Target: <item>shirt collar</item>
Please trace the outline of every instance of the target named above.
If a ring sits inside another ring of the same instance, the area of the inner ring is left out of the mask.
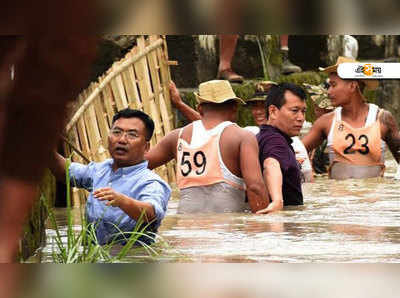
[[[126,167],[118,168],[116,172],[114,173],[121,172],[124,174],[133,174],[141,171],[144,169],[148,168],[148,162],[149,161],[145,160],[142,162],[138,163],[138,164]],[[114,159],[109,159],[108,164],[112,171],[113,160]]]
[[[275,131],[282,135],[286,140],[289,143],[287,144],[292,144],[293,141],[291,137],[290,137],[285,133],[281,131],[281,130],[274,126],[268,125],[261,125],[260,129],[270,129]]]

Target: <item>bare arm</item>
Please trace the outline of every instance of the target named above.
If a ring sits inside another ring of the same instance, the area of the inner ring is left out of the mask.
[[[270,196],[272,201],[270,205],[264,210],[260,211],[260,213],[268,213],[281,210],[283,209],[283,195],[282,190],[283,180],[282,173],[279,162],[273,158],[266,158],[263,163],[264,171],[264,181],[267,187]]]
[[[380,113],[379,118],[380,122],[383,126],[384,131],[382,137],[384,141],[385,141],[394,157],[399,164],[400,160],[400,135],[398,127],[396,121],[393,116],[389,111],[385,110],[384,110]]]
[[[66,173],[66,162],[65,158],[55,151],[54,150],[50,163],[50,169],[52,173],[56,178],[57,181],[66,183],[65,182],[66,178],[65,171]]]
[[[176,129],[161,139],[159,143],[153,148],[145,154],[145,158],[149,163],[148,168],[153,169],[165,164],[171,160],[176,157],[176,146],[178,138],[179,133],[179,129]]]
[[[301,140],[306,148],[308,152],[310,152],[314,149],[321,145],[323,141],[327,136],[326,131],[326,127],[329,127],[329,124],[331,124],[333,118],[333,114],[329,113],[322,116],[315,121],[311,129],[310,130]]]
[[[124,211],[127,215],[137,221],[140,217],[144,211],[144,216],[143,220],[146,222],[152,221],[155,217],[155,212],[154,208],[151,204],[147,202],[143,202],[129,197],[121,193],[117,192],[111,188],[107,187],[98,189],[93,192],[94,197],[102,201],[106,200],[108,206],[118,207]]]
[[[242,175],[245,181],[247,189],[247,194],[249,202],[250,207],[253,213],[258,211],[267,207],[269,202],[268,192],[267,191],[261,175],[261,170],[258,158],[259,152],[257,141],[254,135],[249,132],[245,132],[240,146],[240,163]]]
[[[186,118],[191,122],[202,119],[200,113],[195,110],[186,104],[185,104],[181,98],[178,90],[175,84],[172,80],[169,85],[171,100],[173,104],[184,116]]]

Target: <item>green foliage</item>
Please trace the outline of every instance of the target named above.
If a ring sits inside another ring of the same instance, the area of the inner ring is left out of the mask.
[[[21,261],[26,261],[45,240],[45,220],[47,217],[47,209],[38,196],[32,208],[29,219],[27,223],[24,227],[23,237],[22,238],[19,252],[18,257]],[[46,169],[40,184],[39,188],[41,193],[48,199],[47,204],[54,205],[56,184],[54,177],[48,169]]]

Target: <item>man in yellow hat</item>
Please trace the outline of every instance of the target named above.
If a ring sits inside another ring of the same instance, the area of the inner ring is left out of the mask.
[[[329,152],[330,166],[329,174],[331,178],[337,179],[360,178],[365,178],[383,176],[384,170],[384,149],[386,143],[398,163],[400,159],[400,136],[396,122],[391,113],[373,104],[368,104],[363,94],[364,89],[373,90],[378,87],[378,81],[369,79],[363,80],[355,80],[341,79],[337,73],[338,64],[358,62],[353,59],[344,57],[339,57],[335,65],[330,66],[321,70],[329,74],[329,84],[328,95],[335,110],[320,117],[314,124],[310,131],[302,140],[309,152],[318,146],[326,139]]]
[[[177,162],[177,184],[180,190],[180,198],[178,213],[206,213],[243,212],[250,208],[252,212],[256,212],[267,207],[269,200],[266,188],[264,184],[258,159],[258,148],[257,141],[254,135],[233,123],[237,118],[238,103],[245,103],[235,95],[230,84],[227,80],[213,80],[199,84],[199,93],[195,93],[199,106],[200,119],[180,129],[176,129],[163,138],[145,157],[149,162],[149,168],[153,169],[175,158]],[[248,204],[244,198],[247,190]]]

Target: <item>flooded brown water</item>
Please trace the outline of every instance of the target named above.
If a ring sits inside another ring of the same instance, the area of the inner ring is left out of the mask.
[[[289,207],[280,212],[268,215],[240,214],[186,215],[177,214],[178,199],[176,195],[169,203],[167,215],[159,231],[159,235],[168,243],[169,248],[163,248],[160,255],[155,260],[161,262],[307,262],[400,262],[400,182],[393,179],[397,164],[391,159],[386,161],[387,170],[384,178],[340,181],[330,180],[326,177],[317,177],[315,183],[303,184],[304,206]],[[50,262],[51,243],[42,249],[42,261]],[[126,258],[126,262],[146,261],[143,256],[131,256]],[[57,210],[59,223],[65,222],[65,209]],[[48,241],[55,232],[48,228]]]

